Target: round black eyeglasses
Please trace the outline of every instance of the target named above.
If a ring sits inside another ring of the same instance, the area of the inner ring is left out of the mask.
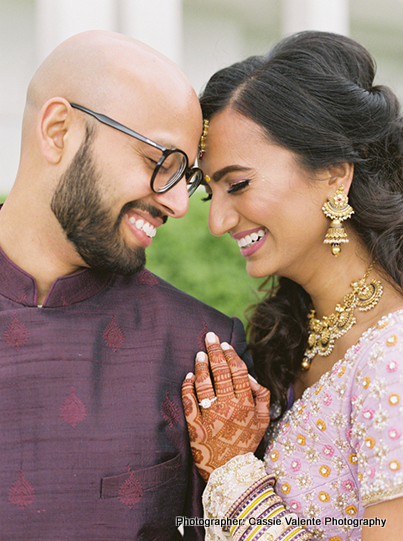
[[[151,177],[150,186],[154,193],[163,193],[169,190],[173,187],[185,176],[187,184],[187,190],[189,197],[194,193],[203,180],[204,176],[203,171],[197,167],[190,167],[186,153],[181,150],[174,148],[167,148],[162,146],[105,115],[94,112],[80,105],[73,103],[69,103],[72,107],[77,109],[94,117],[100,122],[124,133],[158,149],[162,152],[162,156],[155,165],[153,173]]]

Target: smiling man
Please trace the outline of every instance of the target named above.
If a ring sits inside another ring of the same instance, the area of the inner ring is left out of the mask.
[[[144,269],[146,248],[167,218],[180,218],[187,212],[188,198],[201,181],[202,172],[193,167],[203,124],[197,97],[183,73],[163,55],[128,37],[94,30],[80,34],[61,44],[41,65],[29,86],[23,122],[21,160],[15,184],[0,212],[0,425],[0,499],[1,539],[26,541],[172,540],[182,538],[175,526],[175,516],[201,516],[200,494],[203,485],[193,469],[179,389],[208,330],[212,330],[243,353],[245,345],[241,322],[227,317],[179,291]],[[191,528],[185,530],[185,539],[202,539],[202,531]]]

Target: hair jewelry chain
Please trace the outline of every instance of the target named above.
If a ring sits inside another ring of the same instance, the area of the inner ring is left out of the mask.
[[[205,151],[205,145],[209,127],[209,120],[204,119],[203,122],[203,129],[202,134],[200,138],[199,149],[199,159],[202,159],[204,155]]]
[[[330,354],[334,347],[334,342],[348,331],[356,322],[354,315],[355,307],[360,311],[366,311],[375,307],[379,301],[384,289],[378,280],[374,279],[367,285],[366,280],[373,268],[373,263],[371,263],[363,278],[356,282],[350,284],[352,291],[346,295],[341,303],[336,305],[335,312],[328,316],[325,316],[320,320],[315,317],[315,310],[312,310],[308,316],[308,329],[309,333],[308,340],[308,346],[305,352],[302,364],[302,370],[308,370],[315,355],[326,356]]]

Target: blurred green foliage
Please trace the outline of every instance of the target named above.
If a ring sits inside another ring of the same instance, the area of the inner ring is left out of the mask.
[[[169,219],[165,225],[159,228],[151,246],[147,250],[147,268],[173,285],[230,316],[237,316],[245,323],[246,319],[244,313],[246,308],[257,300],[257,289],[262,281],[249,277],[245,269],[245,260],[240,254],[236,242],[227,235],[217,238],[209,232],[207,223],[209,203],[200,200],[205,196],[204,190],[198,190],[191,198],[187,215],[181,219]]]

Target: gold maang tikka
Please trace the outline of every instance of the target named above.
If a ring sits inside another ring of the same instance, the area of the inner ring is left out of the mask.
[[[331,244],[331,251],[334,256],[340,255],[341,249],[341,243],[348,243],[349,240],[342,224],[343,221],[351,217],[354,212],[353,208],[348,203],[348,199],[347,195],[344,191],[344,187],[342,184],[323,206],[322,209],[326,216],[332,220],[324,240],[324,243]]]
[[[202,134],[200,138],[199,149],[199,159],[202,159],[205,152],[205,147],[206,139],[209,127],[209,120],[204,119],[203,122],[203,129]]]
[[[315,355],[326,356],[330,354],[334,347],[334,341],[346,333],[356,322],[354,315],[355,307],[360,311],[366,311],[375,307],[379,301],[383,292],[383,288],[381,284],[378,280],[374,279],[367,285],[366,281],[373,267],[372,263],[361,280],[350,284],[352,291],[346,295],[341,303],[336,305],[335,312],[329,316],[325,316],[320,320],[315,317],[315,310],[312,310],[308,316],[308,345],[303,358],[302,365],[302,370],[308,370]]]

